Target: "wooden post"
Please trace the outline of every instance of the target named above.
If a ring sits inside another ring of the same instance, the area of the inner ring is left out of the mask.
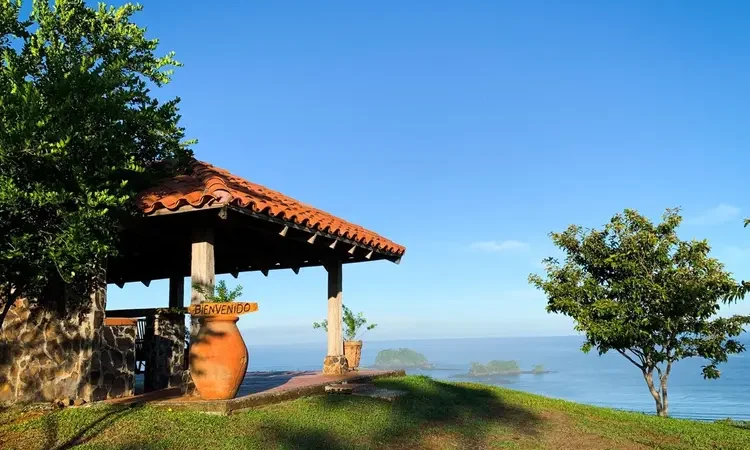
[[[169,282],[169,308],[178,307],[184,307],[184,280],[182,276],[177,276],[175,277],[170,277]]]
[[[338,261],[325,266],[328,273],[328,310],[327,319],[328,323],[327,334],[328,341],[327,350],[327,355],[324,361],[323,373],[329,375],[338,375],[348,372],[348,366],[347,361],[343,354],[342,310],[342,263]]]
[[[342,318],[342,265],[340,262],[327,267],[328,275],[328,305],[327,316],[328,324],[327,337],[328,339],[327,356],[338,356],[343,355]]]
[[[194,234],[192,245],[191,259],[191,304],[195,304],[200,303],[206,300],[203,294],[192,288],[193,284],[199,284],[208,290],[213,289],[215,282],[214,240],[213,230],[209,229],[203,229]]]
[[[215,282],[214,238],[213,230],[209,228],[205,228],[196,231],[193,236],[191,256],[191,304],[197,304],[206,301],[204,294],[200,292],[193,287],[196,283],[209,291],[214,290]],[[198,319],[193,317],[191,320],[191,341],[194,342],[198,335],[199,325]]]

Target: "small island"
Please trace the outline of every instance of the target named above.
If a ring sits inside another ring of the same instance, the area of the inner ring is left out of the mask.
[[[510,361],[492,360],[486,364],[482,364],[477,362],[472,362],[468,373],[455,375],[456,378],[476,378],[493,376],[510,375],[533,374],[538,375],[552,372],[545,369],[543,365],[534,365],[531,370],[522,370],[516,361]]]
[[[434,366],[427,359],[424,355],[408,348],[401,348],[399,349],[387,349],[380,351],[377,355],[373,368],[380,369],[432,369]]]

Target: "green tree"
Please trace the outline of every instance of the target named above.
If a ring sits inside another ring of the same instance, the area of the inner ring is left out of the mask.
[[[516,361],[509,361],[491,360],[486,366],[487,370],[492,374],[495,374],[511,372],[520,372],[520,367]]]
[[[158,40],[146,38],[145,31],[130,20],[142,7],[128,4],[115,8],[101,4],[95,8],[87,7],[83,0],[34,0],[28,18],[22,18],[18,0],[0,0],[0,173],[0,326],[16,298],[38,299],[49,285],[59,282],[85,297],[101,280],[101,270],[107,259],[116,254],[118,231],[136,211],[133,199],[139,190],[157,178],[184,170],[193,156],[179,123],[178,99],[159,102],[150,91],[170,82],[172,68],[180,65],[171,54],[156,56]]]
[[[366,325],[367,321],[362,312],[357,313],[356,315],[348,308],[344,305],[342,305],[343,312],[342,321],[345,341],[353,341],[360,337],[359,333],[362,327]],[[327,332],[328,321],[325,319],[322,321],[313,323],[313,329],[322,329]],[[378,324],[370,324],[365,327],[365,331],[373,330]]]
[[[193,283],[193,288],[205,297],[206,301],[219,303],[228,302],[232,302],[238,299],[242,295],[243,291],[242,285],[238,285],[233,289],[229,289],[224,280],[220,280],[215,286],[208,286],[197,283]]]
[[[709,360],[703,368],[703,377],[713,379],[721,376],[716,365],[726,361],[728,355],[742,352],[744,347],[736,338],[750,321],[749,316],[717,317],[721,304],[737,296],[738,285],[720,262],[709,256],[710,248],[706,240],[683,241],[678,238],[677,229],[682,219],[677,209],[667,209],[661,223],[655,224],[634,210],[626,209],[623,213],[615,215],[602,230],[587,230],[575,225],[560,233],[551,233],[552,242],[566,254],[563,265],[554,258],[545,258],[546,278],[533,274],[529,278],[531,284],[544,291],[548,299],[547,311],[566,315],[574,319],[577,329],[585,334],[584,353],[595,347],[601,355],[614,349],[640,370],[655,401],[657,415],[668,416],[668,379],[675,361],[692,357],[700,357]]]
[[[407,348],[402,348],[398,349],[388,349],[382,350],[376,355],[375,366],[392,367],[421,367],[429,365],[427,358],[422,354]]]
[[[488,375],[490,373],[489,372],[486,366],[478,362],[471,362],[471,366],[469,370],[469,374],[476,376]]]

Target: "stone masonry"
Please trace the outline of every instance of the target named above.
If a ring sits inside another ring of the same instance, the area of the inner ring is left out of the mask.
[[[93,358],[91,371],[88,378],[88,384],[92,390],[91,400],[95,401],[107,399],[132,396],[135,392],[135,348],[136,326],[124,325],[109,326],[105,325],[98,331],[98,348]]]
[[[345,375],[349,370],[348,363],[346,357],[342,355],[338,356],[326,356],[324,360],[323,371],[323,375]]]
[[[17,301],[9,311],[0,333],[0,402],[9,403],[33,401],[51,401],[58,398],[80,398],[91,402],[94,389],[88,382],[97,347],[96,338],[99,329],[103,326],[104,312],[106,304],[106,288],[93,293],[88,301],[74,298],[66,292],[63,299],[45,306],[22,299]]]
[[[171,313],[165,310],[158,310],[153,320],[153,325],[148,323],[146,333],[146,343],[148,350],[148,361],[146,365],[146,378],[145,382],[146,390],[153,390],[176,387],[185,390],[190,379],[189,373],[186,369],[185,354],[185,318],[184,314]]]

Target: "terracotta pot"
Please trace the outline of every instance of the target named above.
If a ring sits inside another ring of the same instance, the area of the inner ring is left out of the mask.
[[[248,362],[248,351],[236,324],[238,320],[238,315],[217,315],[200,318],[200,329],[196,341],[190,344],[190,371],[197,390],[202,399],[217,400],[234,398],[246,373]]]
[[[348,365],[350,369],[355,370],[359,368],[360,361],[361,357],[362,341],[360,340],[358,341],[344,341],[344,356],[346,357]]]

